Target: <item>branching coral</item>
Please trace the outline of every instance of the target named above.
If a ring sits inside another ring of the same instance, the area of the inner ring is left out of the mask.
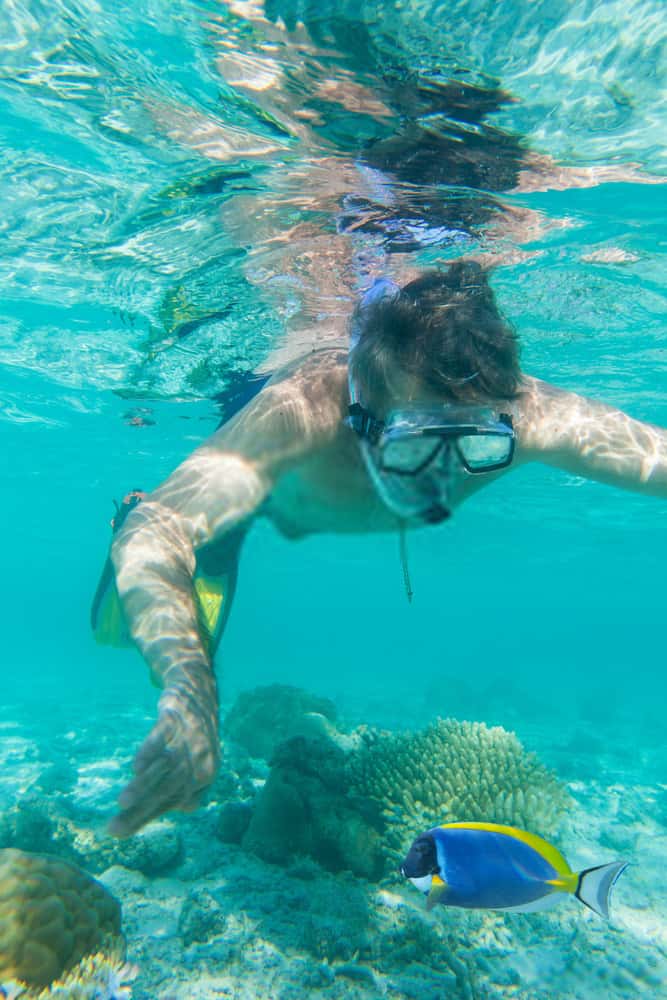
[[[439,720],[424,731],[414,734],[368,733],[365,747],[348,756],[346,763],[347,786],[350,794],[368,798],[380,806],[386,825],[386,843],[389,856],[400,857],[415,835],[438,823],[466,820],[506,823],[551,836],[568,799],[565,790],[552,773],[541,764],[535,755],[526,751],[516,736],[500,727],[488,727],[482,723],[451,720]]]
[[[122,948],[120,906],[113,896],[97,881],[73,865],[48,855],[31,854],[13,849],[0,850],[0,980],[17,980],[31,987],[47,987],[85,956],[100,950],[119,952]]]

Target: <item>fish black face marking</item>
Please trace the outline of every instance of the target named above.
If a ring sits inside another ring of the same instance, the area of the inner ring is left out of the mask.
[[[413,843],[401,867],[401,873],[407,878],[420,878],[431,874],[435,874],[439,871],[437,860],[435,839],[429,834],[424,834],[417,838]]]

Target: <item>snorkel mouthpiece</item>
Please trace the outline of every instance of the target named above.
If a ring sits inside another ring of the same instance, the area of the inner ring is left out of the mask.
[[[422,514],[422,518],[427,524],[436,525],[442,523],[451,517],[451,511],[441,504],[435,503]]]

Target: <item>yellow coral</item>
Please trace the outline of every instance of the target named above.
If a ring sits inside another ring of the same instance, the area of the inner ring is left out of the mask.
[[[14,982],[1,984],[11,1000],[121,1000],[131,997],[131,989],[128,984],[134,980],[138,971],[136,967],[124,963],[120,952],[114,957],[109,954],[98,953],[84,958],[62,979],[55,981],[47,989],[26,988],[24,984]]]
[[[55,857],[24,852],[13,849],[0,850],[0,980],[17,980],[31,987],[47,987],[83,958],[103,947],[122,948],[120,906],[113,896],[98,882],[75,866]]]
[[[37,994],[33,1000],[119,1000],[131,997],[131,988],[128,984],[136,977],[137,968],[124,963],[120,955],[114,958],[106,954],[99,953],[85,958],[63,979],[52,984],[50,988]]]

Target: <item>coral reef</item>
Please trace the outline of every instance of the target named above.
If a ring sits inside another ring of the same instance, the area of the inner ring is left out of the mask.
[[[252,816],[252,805],[248,802],[235,800],[223,803],[219,808],[216,833],[220,840],[227,843],[241,843],[250,823]]]
[[[210,892],[204,890],[198,891],[193,890],[189,894],[182,907],[178,923],[178,930],[185,948],[194,943],[203,943],[223,933],[226,925],[226,919],[223,909]]]
[[[118,955],[123,949],[120,907],[116,899],[99,883],[75,866],[49,855],[30,854],[14,849],[0,850],[0,979],[17,980],[31,987],[47,987],[85,956],[100,950]]]
[[[347,796],[345,784],[346,755],[335,743],[323,740],[310,740],[298,737],[281,745],[273,757],[269,777],[257,800],[249,826],[242,842],[243,847],[268,861],[279,863],[301,855],[310,856],[327,869],[334,872],[348,870],[359,876],[373,879],[381,875],[383,866],[381,836],[379,831],[364,815],[364,803]]]
[[[468,820],[512,824],[552,838],[570,798],[554,774],[542,765],[535,755],[525,750],[516,735],[500,727],[488,727],[482,723],[440,719],[423,731],[415,734],[366,733],[364,747],[346,758],[346,793],[373,800],[381,810],[384,821],[385,841],[389,855],[399,858],[415,835],[438,823]]]
[[[309,855],[330,871],[348,870],[363,877],[376,878],[393,870],[416,834],[438,823],[465,819],[509,823],[552,836],[568,798],[558,780],[531,754],[526,752],[514,734],[478,723],[441,720],[415,735],[364,731],[362,745],[346,753],[334,741],[296,738],[280,746],[272,759],[269,777],[259,796],[242,846],[268,861],[281,863],[299,855]]]
[[[504,786],[502,768],[507,767],[513,788],[522,783],[539,796],[532,805],[552,824],[564,794],[506,732],[454,723],[441,723],[410,736],[357,729],[346,753],[336,741],[297,740],[278,749],[270,766],[231,743],[225,747],[224,768],[202,809],[150,826],[151,863],[128,841],[122,843],[122,860],[99,878],[121,903],[130,959],[141,971],[134,980],[109,952],[88,957],[45,989],[0,979],[10,1000],[127,1000],[163,1000],[229,997],[242,1000],[376,1000],[381,996],[405,1000],[493,1000],[521,996],[521,1000],[581,1000],[650,1000],[663,995],[667,975],[666,892],[663,880],[665,797],[658,775],[651,784],[601,761],[597,782],[577,780],[569,786],[574,802],[559,833],[560,846],[576,868],[611,860],[620,851],[635,863],[619,888],[612,922],[601,921],[570,899],[548,913],[512,914],[445,909],[426,913],[421,895],[403,881],[368,882],[345,871],[327,872],[317,860],[333,868],[357,857],[378,857],[364,842],[377,846],[383,872],[390,870],[389,844],[414,835],[408,824],[454,819],[458,808],[472,809],[452,772],[436,776],[436,789],[421,788],[420,780],[448,732],[471,750],[473,762],[484,756],[499,762],[491,783]],[[3,809],[7,836],[55,836],[55,847],[78,852],[97,866],[112,856],[101,829],[114,804],[127,760],[115,747],[118,733],[90,720],[63,744],[62,760],[75,767],[80,778],[60,791],[50,778],[23,795],[25,754],[4,758],[3,776],[11,793]],[[266,863],[237,844],[248,818],[262,809],[260,787],[282,769],[286,787],[292,782],[302,800],[297,820],[308,828],[296,837],[290,821],[283,836],[280,819],[268,808],[256,833],[274,852],[282,839],[286,850],[280,866]],[[542,725],[533,729],[539,745],[552,754],[568,741],[567,720],[543,736]],[[178,835],[183,854],[162,869],[158,852],[172,850],[169,831]],[[146,723],[143,709],[126,716],[131,739],[140,739]],[[340,807],[348,808],[360,833],[358,842],[339,840],[339,830],[350,821]],[[401,723],[402,704],[382,714],[388,728]],[[469,760],[470,786],[483,784]],[[441,809],[450,783],[453,789],[446,813]],[[524,808],[522,823],[540,825]],[[124,865],[139,862],[149,875]],[[0,935],[7,923],[0,907]]]
[[[225,736],[244,747],[251,756],[269,759],[277,745],[287,739],[297,736],[318,737],[333,733],[337,714],[335,706],[329,699],[316,696],[299,688],[288,685],[274,684],[255,688],[240,695],[225,718],[222,728]]]
[[[32,790],[18,799],[14,806],[6,810],[0,821],[0,848],[14,848],[31,852],[47,853],[98,874],[115,864],[138,870],[148,875],[161,875],[178,865],[183,853],[180,834],[171,821],[165,820],[155,823],[131,838],[119,840],[81,821],[86,818],[73,815],[66,797],[54,793],[45,798]]]

